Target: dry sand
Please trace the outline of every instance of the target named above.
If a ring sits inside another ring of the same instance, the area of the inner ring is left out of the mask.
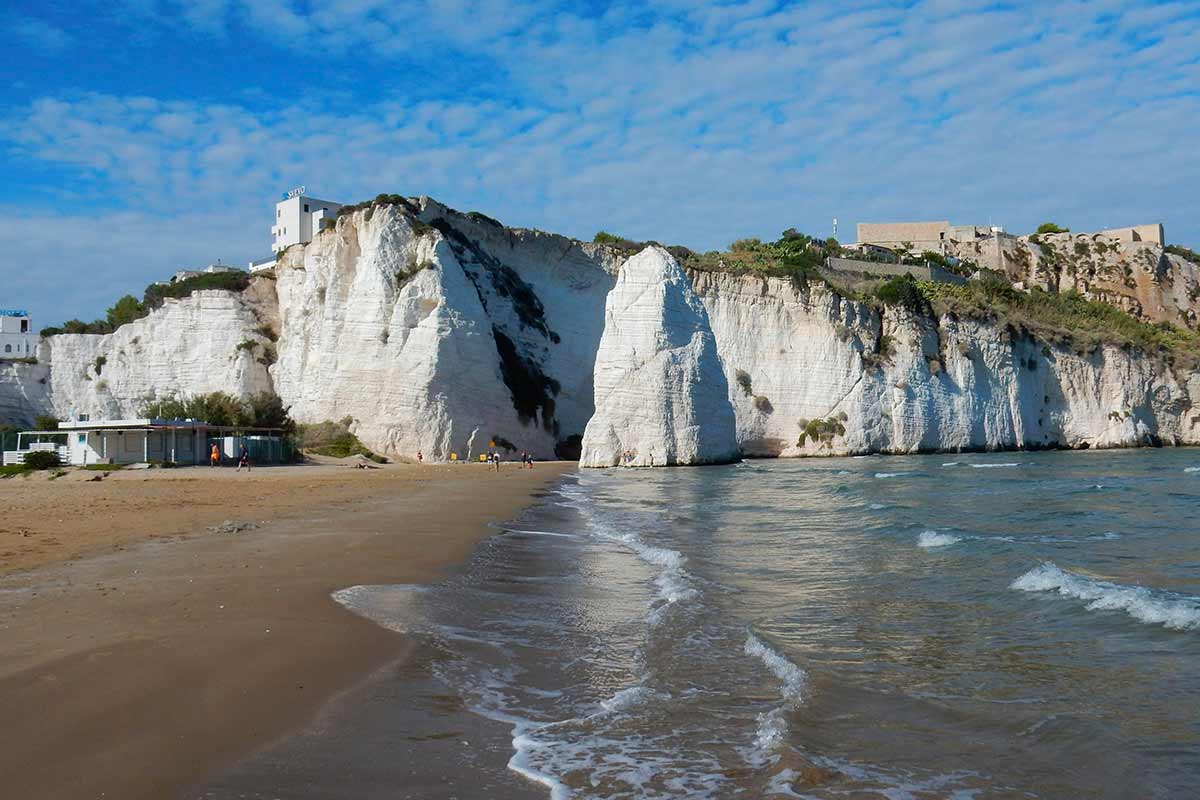
[[[325,701],[376,669],[410,653],[410,641],[347,612],[329,598],[330,591],[356,584],[429,582],[465,560],[488,531],[486,523],[511,518],[540,490],[574,465],[545,463],[529,471],[508,464],[498,475],[481,466],[396,466],[370,471],[331,466],[256,469],[250,475],[204,468],[143,472],[117,472],[96,483],[74,474],[52,482],[38,477],[0,480],[0,569],[10,574],[0,580],[0,707],[5,710],[0,743],[0,783],[7,797],[168,798],[312,719]],[[260,527],[229,534],[206,530],[226,520],[251,521]]]

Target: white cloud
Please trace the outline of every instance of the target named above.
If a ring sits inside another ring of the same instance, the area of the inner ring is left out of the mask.
[[[50,24],[35,18],[26,18],[12,24],[10,30],[15,36],[39,49],[58,51],[69,45],[72,41],[72,37],[63,30]]]

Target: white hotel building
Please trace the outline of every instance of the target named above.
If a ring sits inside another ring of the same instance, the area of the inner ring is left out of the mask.
[[[21,310],[0,309],[0,359],[31,358],[35,356],[37,347],[38,335],[33,329],[32,323],[28,312]]]
[[[314,234],[335,224],[338,210],[343,206],[339,203],[318,199],[307,195],[305,187],[301,186],[286,193],[281,201],[277,202],[275,219],[271,229],[273,254],[277,255],[291,245],[310,242]],[[249,262],[250,272],[272,268],[276,260],[274,256],[268,259]]]

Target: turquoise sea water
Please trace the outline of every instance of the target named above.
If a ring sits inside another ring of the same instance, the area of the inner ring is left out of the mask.
[[[350,606],[383,622],[431,637],[445,654],[436,674],[476,712],[512,726],[512,781],[530,780],[555,797],[1113,797],[1196,797],[1200,762],[1200,451],[1187,449],[761,461],[713,468],[587,471],[565,478],[551,495],[483,545],[464,574],[434,588],[364,587],[339,596]]]

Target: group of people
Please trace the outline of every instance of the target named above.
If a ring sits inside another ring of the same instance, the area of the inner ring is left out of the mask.
[[[622,452],[621,461],[621,466],[629,466],[638,458],[638,452],[635,450],[626,450]],[[649,466],[655,466],[655,462],[653,452],[649,456]]]
[[[498,471],[500,467],[501,457],[499,451],[493,450],[489,450],[486,457],[487,464]],[[521,468],[533,469],[533,456],[527,451],[522,451],[520,456],[521,462]]]

